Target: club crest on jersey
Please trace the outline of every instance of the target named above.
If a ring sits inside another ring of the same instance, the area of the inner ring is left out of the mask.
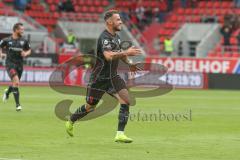
[[[20,41],[20,45],[23,46],[24,42],[25,41]]]
[[[109,41],[105,39],[103,42],[104,45],[106,45],[110,42]]]

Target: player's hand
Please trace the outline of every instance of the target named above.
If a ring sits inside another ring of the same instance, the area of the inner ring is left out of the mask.
[[[22,51],[21,54],[22,57],[26,57],[27,55],[28,54],[24,51]]]
[[[4,53],[0,54],[0,59],[2,59],[6,58],[6,54],[2,54]]]
[[[141,68],[137,66],[137,63],[133,64],[130,64],[129,67],[130,70],[132,74],[133,73],[134,76],[137,72],[143,70]]]
[[[127,56],[133,56],[140,55],[141,54],[141,50],[135,47],[130,47],[130,48],[126,50]]]

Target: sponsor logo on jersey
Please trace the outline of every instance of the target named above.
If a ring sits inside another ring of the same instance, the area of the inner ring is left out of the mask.
[[[9,50],[16,51],[22,51],[22,48],[12,47],[10,47]]]
[[[109,41],[105,39],[103,42],[104,45],[106,45],[110,42]]]

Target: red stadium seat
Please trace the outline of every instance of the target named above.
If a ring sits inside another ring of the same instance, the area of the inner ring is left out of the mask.
[[[210,52],[206,55],[209,57],[214,57],[212,56],[213,54],[214,53]]]
[[[159,5],[157,1],[152,1],[151,3],[151,7],[154,8],[158,7],[158,5]]]
[[[237,43],[237,39],[234,37],[233,36],[230,40],[231,45],[236,45]]]
[[[93,4],[92,0],[85,0],[85,5],[92,6]]]
[[[166,38],[167,37],[162,36],[164,37],[160,37],[160,43],[163,43]]]
[[[189,15],[193,14],[192,13],[192,9],[185,9],[185,10],[184,14]]]
[[[47,26],[48,32],[52,32],[53,31],[53,27],[51,26]]]
[[[212,8],[213,6],[213,2],[210,1],[206,3],[206,8]]]
[[[31,13],[33,14],[33,17],[44,18],[45,18],[45,14],[41,12],[36,11],[36,12]]]
[[[77,14],[73,13],[75,12],[71,12],[67,14],[67,17],[71,20],[77,19]]]
[[[197,9],[193,9],[195,10],[192,10],[192,15],[197,15],[198,13]]]
[[[184,14],[184,9],[183,8],[179,8],[177,11],[177,14],[181,14],[179,15]]]
[[[185,16],[180,15],[179,17],[178,15],[177,21],[180,22],[185,22],[187,17]]]
[[[105,7],[109,5],[109,4],[108,0],[103,0],[102,3],[103,6]]]
[[[210,51],[212,52],[209,52],[207,56],[210,57],[217,57],[217,55],[214,51]]]
[[[227,52],[223,54],[223,57],[229,58],[232,57],[232,54]]]
[[[171,21],[176,22],[178,19],[179,18],[175,15],[174,14],[171,18]]]
[[[213,2],[213,7],[216,8],[221,8],[221,2],[217,1],[215,2]]]
[[[95,14],[93,16],[93,20],[94,22],[98,22],[99,20],[99,15]]]
[[[221,8],[220,10],[216,10],[214,11],[217,16],[218,16],[222,15]]]
[[[232,54],[232,57],[235,58],[240,58],[240,53],[238,53],[236,52]]]
[[[67,13],[65,12],[61,12],[60,18],[61,17],[67,17]]]
[[[167,10],[167,6],[165,2],[161,1],[159,3],[159,10],[162,11],[166,11]]]
[[[54,18],[58,19],[60,16],[58,12],[54,12],[53,14],[53,18]]]
[[[151,1],[143,1],[141,5],[146,8],[151,6]]]
[[[88,12],[88,8],[89,7],[83,6],[81,11],[84,12]]]
[[[198,7],[203,8],[207,7],[206,6],[206,2],[199,2]]]
[[[94,13],[95,11],[95,7],[94,6],[90,6],[88,11],[91,13]]]
[[[222,7],[225,8],[231,8],[232,6],[232,5],[231,1],[227,2],[228,1],[224,1],[223,3],[222,1]]]
[[[4,5],[1,1],[0,4],[0,8],[4,8]]]
[[[78,0],[79,7],[80,6],[84,6],[85,4],[85,0]]]
[[[57,9],[55,5],[53,3],[51,6],[50,4],[49,10],[52,12],[56,11]]]
[[[223,57],[223,54],[221,53],[216,53],[216,57]]]
[[[53,4],[54,0],[47,0],[45,1],[49,4]]]
[[[4,10],[0,10],[0,15],[5,15],[5,11]]]
[[[75,12],[81,12],[81,8],[77,5],[75,6],[74,7]]]
[[[97,13],[103,13],[104,11],[103,7],[97,7]]]
[[[55,4],[57,4],[61,1],[59,0],[53,0],[54,5]]]
[[[97,6],[101,6],[101,4],[99,0],[94,0],[93,5]]]

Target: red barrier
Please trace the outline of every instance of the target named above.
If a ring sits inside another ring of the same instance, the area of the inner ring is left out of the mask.
[[[147,63],[154,63],[161,64],[168,68],[168,71],[177,72],[190,72],[209,73],[221,73],[226,74],[224,73],[234,74],[239,73],[240,64],[239,60],[235,59],[205,58],[181,58],[155,57],[147,57],[146,60]]]
[[[48,68],[30,67],[24,67],[24,71],[22,75],[21,81],[21,85],[34,85],[38,86],[39,85],[43,85],[47,86],[49,83],[49,79],[55,68]],[[67,68],[65,72],[64,73],[69,75],[65,77],[64,82],[67,85],[82,85],[83,83],[82,74],[83,76],[83,71],[82,69],[78,69],[74,70],[70,73],[71,68]],[[6,70],[5,67],[0,67],[0,84],[2,85],[6,85],[10,83],[10,79],[9,78]]]

